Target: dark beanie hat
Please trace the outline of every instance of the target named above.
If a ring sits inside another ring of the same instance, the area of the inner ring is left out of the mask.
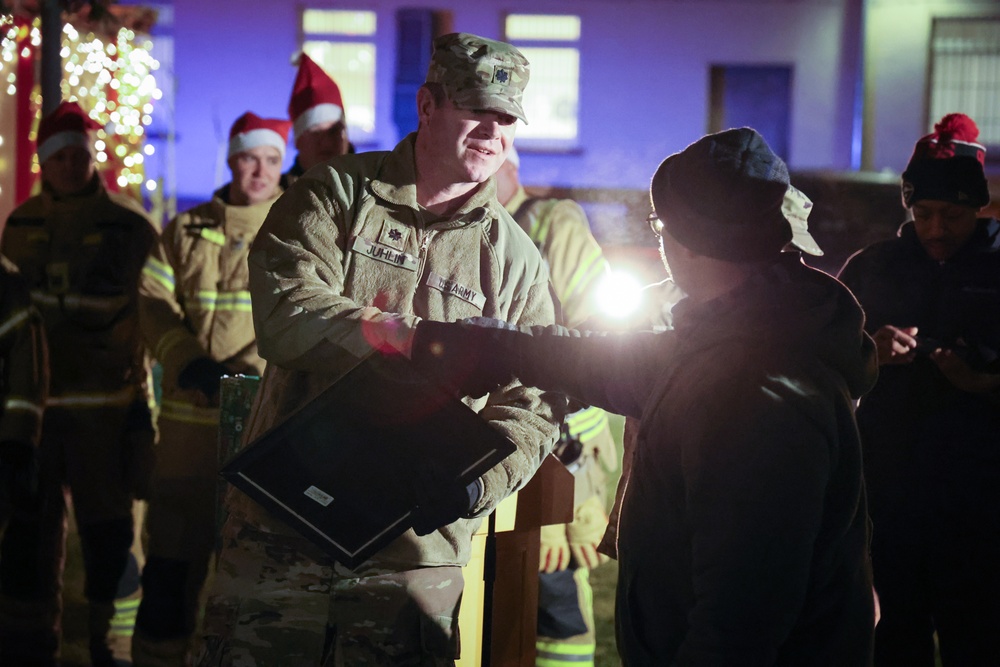
[[[682,245],[702,255],[733,262],[759,261],[776,257],[792,238],[792,230],[782,212],[782,203],[790,181],[787,166],[770,148],[760,134],[750,128],[744,127],[708,135],[665,159],[654,174],[650,189],[652,204],[666,231]]]
[[[902,176],[902,200],[907,209],[920,200],[932,200],[943,201],[979,209],[987,205],[991,199],[983,167],[985,160],[985,147],[975,142],[980,132],[974,121],[964,114],[954,113],[945,116],[934,127],[934,132],[923,137],[916,143],[913,154]]]

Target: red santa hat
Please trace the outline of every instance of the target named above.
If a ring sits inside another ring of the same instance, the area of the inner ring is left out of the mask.
[[[976,142],[980,132],[975,122],[965,114],[953,113],[945,116],[934,126],[934,132],[923,137],[917,142],[909,162],[902,176],[902,195],[904,204],[908,209],[916,202],[922,200],[945,201],[978,209],[989,204],[990,197],[984,169],[986,147]]]
[[[344,107],[339,87],[327,73],[307,55],[303,53],[300,57],[298,70],[288,108],[289,116],[292,121],[296,138],[302,135],[312,126],[328,122],[336,123],[344,118]]]
[[[90,131],[100,129],[102,125],[90,118],[76,102],[68,102],[64,101],[52,112],[40,121],[37,140],[37,152],[39,163],[42,163],[61,149],[70,146],[78,146],[89,150],[91,146]]]
[[[234,123],[231,129],[229,138],[228,157],[259,146],[271,146],[277,148],[284,158],[291,123],[287,120],[262,118],[253,113],[248,111],[238,118]]]

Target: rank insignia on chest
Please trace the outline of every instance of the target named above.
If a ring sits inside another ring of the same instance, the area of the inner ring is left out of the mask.
[[[406,226],[392,220],[385,219],[382,224],[382,228],[379,235],[378,243],[401,251],[406,248],[410,229]]]

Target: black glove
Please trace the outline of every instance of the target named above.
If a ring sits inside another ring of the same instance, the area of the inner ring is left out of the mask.
[[[513,381],[517,373],[519,359],[517,342],[522,335],[514,326],[498,320],[477,318],[465,322],[447,323],[424,320],[417,324],[412,344],[411,359],[418,368],[456,390],[459,395],[481,396]]]
[[[477,479],[464,488],[452,484],[447,490],[445,495],[432,500],[428,499],[424,504],[417,507],[412,516],[412,527],[417,535],[426,535],[461,518],[466,517],[481,497],[483,492],[482,482]],[[440,485],[432,488],[442,488]]]
[[[137,499],[148,500],[150,496],[155,458],[155,435],[150,408],[144,400],[136,400],[130,406],[126,415],[122,445],[122,458],[123,476],[126,486]]]
[[[218,395],[220,388],[220,377],[231,373],[230,369],[225,365],[208,357],[200,357],[195,359],[182,369],[178,377],[178,386],[182,389],[195,389],[201,392],[210,399],[214,399]]]
[[[32,443],[16,440],[0,441],[0,486],[9,498],[12,509],[18,514],[31,513],[37,512],[40,500],[39,491],[39,461],[36,447]]]

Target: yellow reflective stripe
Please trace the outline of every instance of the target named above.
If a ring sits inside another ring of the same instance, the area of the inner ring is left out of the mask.
[[[569,415],[565,419],[570,435],[584,443],[594,438],[606,427],[609,422],[606,411],[596,407],[589,407]]]
[[[251,296],[249,290],[239,290],[230,292],[220,292],[216,304],[217,309],[224,310],[231,310],[243,312],[251,312]]]
[[[220,292],[213,290],[200,290],[189,300],[204,311],[225,311],[252,312],[250,291],[246,290],[226,291]]]
[[[226,238],[224,233],[215,229],[203,228],[200,231],[200,236],[206,240],[217,245],[224,246],[226,243]]]
[[[162,362],[173,348],[191,336],[190,332],[185,327],[176,327],[166,332],[157,342],[153,354],[156,359]]]
[[[173,269],[170,265],[160,261],[156,258],[150,255],[144,265],[142,270],[142,274],[147,276],[160,284],[168,290],[173,291],[176,283]]]
[[[565,293],[558,296],[562,301],[568,301],[573,294],[589,285],[589,283],[603,271],[603,254],[601,248],[593,248],[590,254],[582,260],[566,288]]]
[[[46,407],[76,407],[85,408],[92,407],[125,406],[131,403],[135,395],[135,390],[132,386],[117,392],[90,392],[72,393],[49,397],[46,403]]]
[[[578,567],[574,572],[574,579],[577,585],[578,592],[583,596],[583,608],[591,611],[592,615],[594,598],[593,597],[593,589],[589,581],[589,569],[582,567]],[[592,616],[589,620],[591,628],[593,625]]]
[[[203,408],[186,402],[174,400],[163,400],[160,412],[160,418],[184,423],[200,425],[215,426],[219,425],[219,408]]]
[[[571,664],[575,667],[593,667],[596,643],[582,644],[554,643],[538,641],[536,645],[536,667],[558,667]]]
[[[193,297],[188,300],[194,305],[197,305],[201,310],[210,311],[215,310],[215,306],[218,296],[218,292],[213,290],[201,290],[191,296]]]
[[[30,317],[31,313],[28,309],[22,309],[17,311],[0,326],[0,337],[4,336],[13,329],[17,328],[19,326]]]
[[[13,397],[9,397],[4,402],[4,407],[5,411],[15,411],[31,413],[40,418],[43,414],[43,406],[37,403],[25,399]]]
[[[133,598],[135,599],[116,600],[114,604],[115,606],[115,614],[111,621],[110,633],[115,635],[125,637],[131,637],[134,633],[134,629],[137,613],[141,598]]]

